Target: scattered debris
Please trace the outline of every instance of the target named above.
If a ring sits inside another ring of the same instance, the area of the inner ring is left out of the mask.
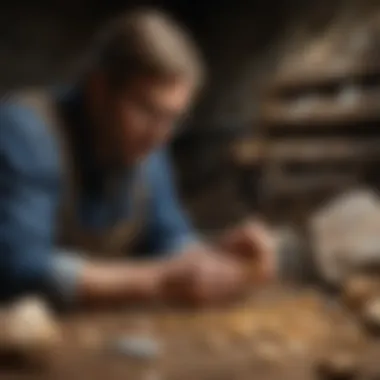
[[[142,376],[142,380],[161,380],[162,378],[162,376],[160,372],[156,369],[148,369],[144,375]]]
[[[207,332],[204,337],[204,343],[208,351],[212,353],[220,353],[227,350],[229,345],[227,337],[221,332]]]
[[[136,359],[147,360],[152,360],[157,358],[160,354],[161,348],[158,342],[154,339],[149,337],[131,336],[122,337],[115,340],[109,345],[110,350],[116,353]]]
[[[289,340],[287,343],[287,348],[291,356],[301,358],[309,356],[310,352],[310,347],[309,347],[303,342],[304,341],[292,339],[294,340]]]
[[[258,360],[263,363],[275,366],[280,366],[284,365],[284,360],[286,360],[285,355],[284,348],[281,343],[282,342],[277,342],[268,340],[257,342],[257,344],[255,347],[255,353]]]
[[[361,310],[363,306],[366,302],[377,294],[380,296],[380,278],[375,278],[371,276],[363,274],[351,275],[343,284],[342,291],[342,300],[346,306],[355,311]]]
[[[78,332],[79,339],[79,343],[85,347],[91,349],[96,348],[100,346],[102,341],[102,337],[100,331],[96,327],[90,326],[81,326],[80,330]]]
[[[363,321],[365,326],[366,326],[369,331],[377,335],[380,334],[380,297],[367,301],[363,308],[361,315]]]
[[[353,379],[357,376],[359,369],[357,359],[354,354],[346,352],[337,352],[329,355],[318,362],[316,368],[317,376],[322,379],[327,380],[349,380]]]

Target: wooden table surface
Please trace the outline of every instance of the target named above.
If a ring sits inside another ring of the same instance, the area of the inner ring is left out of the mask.
[[[275,292],[255,297],[245,303],[218,310],[188,311],[171,310],[103,312],[73,315],[62,318],[63,341],[47,361],[47,367],[39,370],[0,369],[0,379],[58,379],[161,380],[229,380],[276,379],[307,380],[316,378],[315,365],[324,358],[344,351],[357,359],[360,371],[357,379],[376,380],[375,374],[380,375],[380,348],[377,343],[366,336],[355,320],[334,303],[328,301],[313,291],[291,292]],[[117,355],[106,347],[114,339],[128,335],[149,337],[160,345],[160,354],[155,358],[140,360]]]

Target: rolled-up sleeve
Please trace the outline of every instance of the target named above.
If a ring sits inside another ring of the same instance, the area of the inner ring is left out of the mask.
[[[54,246],[56,223],[56,214],[60,193],[60,183],[58,150],[55,142],[40,119],[29,109],[13,104],[4,103],[0,105],[0,288],[1,298],[6,299],[32,293],[43,293],[48,296],[54,295],[66,302],[74,297],[78,277],[83,264],[81,258],[75,253],[69,253],[59,250]]]
[[[172,166],[171,168],[168,152],[165,150],[161,150],[152,154],[147,161],[146,168],[148,179],[148,186],[149,206],[147,218],[146,240],[145,244],[148,248],[148,252],[160,255],[164,257],[182,252],[190,245],[197,243],[199,239],[184,208],[180,204],[175,187]]]

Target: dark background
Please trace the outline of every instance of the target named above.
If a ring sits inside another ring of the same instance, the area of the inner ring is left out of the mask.
[[[242,217],[249,210],[237,189],[236,171],[230,164],[226,149],[233,139],[242,135],[254,133],[257,123],[257,105],[263,87],[283,55],[300,36],[304,38],[321,28],[335,16],[347,8],[364,9],[375,5],[375,1],[287,0],[231,0],[197,1],[193,0],[141,1],[103,1],[95,2],[87,0],[25,1],[2,2],[0,9],[0,86],[4,90],[19,86],[60,83],[69,81],[75,67],[75,63],[93,34],[107,19],[128,8],[140,5],[151,5],[166,9],[187,25],[200,45],[207,63],[209,72],[208,85],[184,131],[174,142],[173,149],[181,192],[198,226],[205,228],[219,228]]]

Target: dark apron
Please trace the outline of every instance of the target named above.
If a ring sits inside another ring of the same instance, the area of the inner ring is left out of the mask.
[[[143,164],[139,168],[132,185],[132,209],[128,216],[109,227],[99,230],[92,230],[82,225],[78,213],[79,194],[81,194],[81,181],[78,168],[74,159],[74,152],[63,121],[64,119],[59,113],[59,109],[53,98],[48,92],[40,91],[26,91],[15,95],[18,102],[33,109],[36,113],[46,124],[57,141],[61,154],[61,166],[63,182],[65,186],[59,210],[57,222],[58,223],[57,246],[64,248],[74,248],[89,256],[106,257],[113,257],[125,255],[129,252],[138,235],[142,226],[144,210],[146,205],[146,193],[143,184]]]

